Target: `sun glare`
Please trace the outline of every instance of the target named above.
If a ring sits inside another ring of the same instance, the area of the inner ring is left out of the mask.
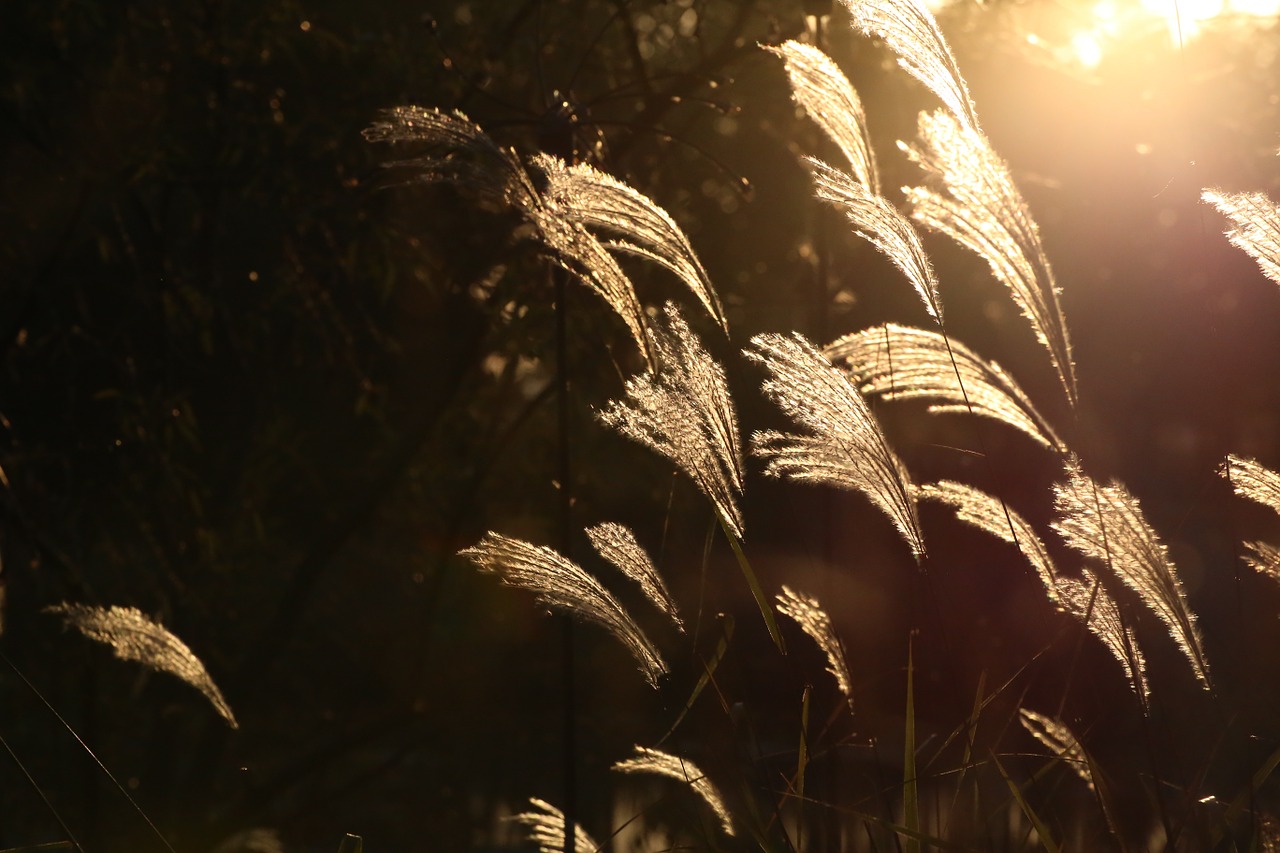
[[[1167,29],[1170,45],[1185,45],[1214,25],[1227,22],[1255,26],[1267,23],[1280,15],[1280,0],[1100,0],[1089,9],[1087,26],[1076,28],[1066,39],[1067,51],[1077,64],[1087,69],[1095,69],[1120,41],[1159,28]]]

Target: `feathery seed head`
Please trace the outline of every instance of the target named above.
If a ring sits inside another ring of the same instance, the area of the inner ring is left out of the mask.
[[[689,786],[707,805],[716,815],[724,832],[730,836],[736,835],[733,822],[719,792],[702,771],[692,761],[658,750],[636,745],[634,757],[614,764],[613,770],[624,773],[652,773],[672,778]]]
[[[606,630],[622,643],[636,660],[647,682],[656,689],[659,678],[667,674],[667,668],[658,651],[616,598],[586,571],[554,550],[490,532],[475,545],[458,553],[468,558],[483,572],[498,575],[505,584],[533,592],[541,604],[555,611],[580,618]]]
[[[918,517],[914,487],[903,463],[893,452],[877,421],[847,374],[832,366],[808,340],[796,332],[791,335],[765,334],[754,337],[744,354],[770,371],[762,390],[784,413],[804,429],[804,433],[757,432],[753,437],[753,451],[767,461],[766,474],[798,480],[826,483],[861,492],[892,520],[918,560],[926,553]]]
[[[1210,686],[1208,668],[1195,618],[1187,603],[1180,579],[1164,545],[1143,515],[1136,499],[1118,482],[1100,486],[1083,473],[1077,459],[1071,458],[1066,465],[1067,480],[1055,487],[1055,509],[1059,517],[1052,526],[1072,548],[1110,568],[1117,578],[1136,592],[1144,603],[1165,623],[1171,635],[1188,660],[1196,677],[1207,690]]]
[[[668,302],[664,312],[666,324],[651,329],[651,338],[657,364],[655,371],[634,377],[626,383],[626,397],[612,402],[598,415],[602,423],[627,437],[660,453],[688,475],[708,498],[732,535],[742,540],[744,523],[736,502],[743,489],[743,467],[736,415],[723,370],[707,353],[673,304]]]
[[[62,616],[67,627],[73,627],[86,637],[111,647],[116,657],[173,675],[200,691],[232,729],[239,727],[230,707],[198,657],[179,638],[135,608],[115,606],[105,608],[72,603],[63,603],[47,608],[43,611]]]

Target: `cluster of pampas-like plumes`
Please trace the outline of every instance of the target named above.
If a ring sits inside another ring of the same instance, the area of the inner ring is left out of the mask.
[[[821,345],[785,330],[756,335],[742,353],[766,373],[761,390],[796,429],[755,431],[749,445],[768,476],[853,490],[882,511],[921,565],[928,555],[919,502],[934,501],[952,507],[959,521],[1014,546],[1078,636],[1096,638],[1119,664],[1146,715],[1152,692],[1133,614],[1144,609],[1159,621],[1204,689],[1212,686],[1203,639],[1175,563],[1134,495],[1120,482],[1093,479],[1087,457],[1070,446],[1080,428],[1056,429],[1044,411],[1077,412],[1079,389],[1061,294],[1034,216],[980,122],[967,84],[935,18],[921,0],[842,0],[857,30],[886,44],[906,71],[939,99],[943,107],[919,113],[915,138],[897,142],[901,156],[921,174],[899,205],[884,195],[867,111],[835,61],[813,45],[792,41],[764,48],[782,61],[795,100],[833,142],[845,160],[841,167],[805,157],[817,198],[838,208],[858,235],[891,261],[922,301],[935,329],[884,323]],[[705,495],[737,556],[780,649],[773,611],[793,619],[823,653],[851,712],[855,714],[852,669],[830,617],[813,596],[786,587],[768,600],[746,561],[742,499],[748,480],[735,408],[722,365],[710,357],[676,304],[646,312],[613,254],[642,256],[677,277],[724,334],[730,331],[722,305],[689,241],[666,212],[635,189],[591,167],[571,165],[543,153],[524,158],[496,146],[465,116],[415,108],[390,111],[368,134],[376,140],[425,142],[432,151],[416,162],[419,178],[470,187],[483,202],[517,208],[532,225],[547,254],[602,296],[627,325],[648,366],[625,382],[624,394],[598,411],[601,424],[647,448],[687,477]],[[1055,546],[1075,555],[1079,564],[1057,568],[1044,534],[1000,494],[957,481],[916,482],[867,399],[924,401],[933,415],[973,415],[1026,436],[1058,465],[1059,482],[1045,482],[1043,494],[1052,497]],[[925,250],[924,231],[943,235],[982,260],[1018,310],[1057,376],[1062,397],[1037,403],[1015,378],[1018,365],[999,365],[949,335],[944,319],[944,283]],[[549,607],[603,627],[627,648],[652,686],[668,673],[659,651],[599,579],[550,549],[491,533],[461,554]],[[1262,194],[1205,190],[1203,198],[1231,220],[1229,238],[1280,283],[1280,213]],[[684,622],[656,567],[628,529],[611,521],[586,529],[598,553],[630,578],[679,631]],[[622,772],[653,772],[685,782],[715,813],[725,834],[734,834],[736,824],[711,781],[686,759],[639,746],[635,756],[612,766]],[[1093,765],[1080,741],[1063,720],[1024,707],[1020,722],[1037,741],[1094,788]],[[1239,493],[1280,511],[1280,477],[1252,461],[1232,456],[1223,469]],[[534,799],[537,810],[518,817],[545,850],[564,844],[564,815]],[[1280,547],[1250,542],[1250,564],[1280,579]]]

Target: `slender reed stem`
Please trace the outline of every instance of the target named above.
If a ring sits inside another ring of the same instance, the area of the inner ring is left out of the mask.
[[[571,461],[569,427],[569,370],[567,352],[567,337],[566,272],[557,268],[550,271],[554,288],[557,409],[557,476],[559,484],[559,545],[561,553],[571,560],[572,524]],[[561,616],[561,656],[564,709],[563,718],[563,765],[564,781],[563,808],[565,819],[564,850],[568,853],[576,851],[576,757],[577,749],[574,628],[572,617]]]

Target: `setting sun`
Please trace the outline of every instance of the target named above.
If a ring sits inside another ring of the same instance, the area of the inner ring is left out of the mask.
[[[1266,24],[1280,13],[1280,0],[1140,0],[1133,2],[1102,0],[1089,10],[1086,23],[1074,27],[1057,43],[1064,46],[1059,49],[1085,69],[1094,69],[1121,44],[1161,29],[1167,31],[1171,46],[1184,46],[1211,28],[1218,26],[1257,26]],[[1044,39],[1034,39],[1033,43],[1044,43]]]

